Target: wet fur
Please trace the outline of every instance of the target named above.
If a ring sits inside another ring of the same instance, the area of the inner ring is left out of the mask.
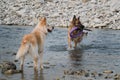
[[[31,33],[24,35],[23,40],[22,38],[21,44],[16,56],[16,59],[20,59],[21,61],[20,66],[22,71],[23,69],[24,60],[26,55],[26,54],[30,54],[32,56],[34,64],[34,69],[37,70],[38,68],[38,61],[40,58],[40,68],[43,69],[42,59],[43,57],[43,51],[45,38],[49,30],[50,33],[52,30],[53,29],[47,28],[46,19],[44,16],[43,18],[41,18],[36,26]]]
[[[70,32],[72,28],[76,26],[77,27],[81,29],[79,30],[83,30],[84,29],[84,25],[82,25],[79,19],[81,18],[79,16],[77,19],[75,15],[74,15],[69,27],[68,28],[68,49],[72,48],[71,42],[73,41],[74,43],[74,48],[76,48],[78,43],[80,43],[82,41],[83,37],[86,33],[84,31],[83,34],[79,37],[75,38],[71,38],[70,36]],[[74,35],[78,33],[80,31],[74,31],[73,33]]]

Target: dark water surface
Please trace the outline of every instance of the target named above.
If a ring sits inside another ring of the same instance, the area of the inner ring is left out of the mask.
[[[5,75],[0,73],[0,79],[13,80],[56,80],[60,78],[60,80],[87,80],[90,78],[82,77],[78,77],[74,75],[72,76],[65,76],[63,79],[64,74],[64,70],[80,70],[80,69],[93,71],[102,72],[105,70],[111,70],[115,72],[113,73],[120,73],[120,31],[118,30],[97,29],[93,29],[93,31],[91,32],[89,32],[88,36],[83,39],[85,40],[82,41],[77,49],[68,51],[67,48],[67,29],[59,28],[55,28],[54,31],[47,36],[44,51],[44,65],[45,67],[43,71],[38,70],[40,71],[37,73],[35,73],[33,69],[33,63],[31,58],[29,55],[25,61],[24,69],[24,73],[22,74]],[[14,55],[17,51],[20,45],[21,40],[24,34],[26,34],[32,31],[33,27],[17,26],[10,26],[0,25],[0,62],[5,61],[12,61],[12,63],[15,59],[15,55]],[[17,67],[19,68],[19,62],[16,62]],[[97,78],[95,79],[98,80],[105,80],[103,79]]]

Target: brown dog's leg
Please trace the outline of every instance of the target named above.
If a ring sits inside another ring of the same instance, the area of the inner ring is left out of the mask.
[[[77,41],[75,39],[74,44],[74,48],[78,47],[77,46]]]
[[[69,34],[68,35],[68,48],[72,48],[71,41]]]

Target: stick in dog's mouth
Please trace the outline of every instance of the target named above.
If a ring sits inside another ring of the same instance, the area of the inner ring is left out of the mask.
[[[92,30],[85,28],[83,29],[87,31],[92,31]]]

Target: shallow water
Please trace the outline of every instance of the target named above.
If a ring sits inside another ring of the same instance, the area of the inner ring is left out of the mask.
[[[67,51],[67,29],[59,28],[55,28],[53,32],[49,34],[48,35],[46,39],[44,51],[44,65],[45,67],[43,71],[38,70],[40,71],[38,73],[34,72],[33,67],[33,63],[31,58],[29,55],[25,61],[24,69],[24,73],[22,74],[5,75],[0,73],[0,79],[13,80],[55,80],[60,78],[60,80],[86,80],[90,78],[83,77],[79,77],[74,75],[66,75],[63,79],[64,74],[64,70],[81,70],[81,69],[85,70],[101,72],[101,73],[105,70],[110,70],[114,71],[114,75],[116,73],[120,73],[120,31],[118,30],[98,29],[93,29],[92,32],[89,32],[88,36],[84,38],[84,40],[80,43],[78,48],[74,50],[71,50]],[[14,55],[17,51],[20,45],[20,41],[21,41],[23,35],[28,33],[32,31],[33,27],[17,26],[10,26],[0,25],[0,62],[5,61],[12,61],[12,63],[15,59],[15,55]],[[102,79],[98,77],[93,79],[100,80],[104,80],[104,78]],[[14,63],[17,65],[17,66],[19,70],[19,62]]]

